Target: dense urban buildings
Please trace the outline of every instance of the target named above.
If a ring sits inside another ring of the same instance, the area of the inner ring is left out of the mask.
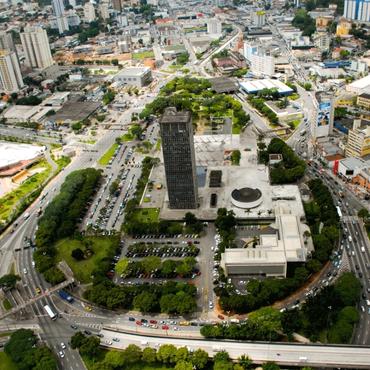
[[[160,128],[164,163],[169,203],[169,208],[176,209],[192,209],[197,208],[198,202],[198,194],[193,135],[193,131],[191,115],[190,111],[178,111],[174,108],[167,108],[162,116],[160,120]]]

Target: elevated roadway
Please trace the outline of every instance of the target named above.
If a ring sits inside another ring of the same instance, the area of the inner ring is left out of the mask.
[[[165,336],[152,336],[129,333],[118,332],[105,327],[101,332],[104,336],[102,342],[102,346],[118,349],[126,348],[130,344],[134,344],[143,348],[148,347],[158,348],[161,345],[170,343],[178,347],[186,346],[190,350],[203,349],[212,357],[218,352],[224,350],[228,352],[231,359],[236,359],[244,354],[248,355],[255,363],[263,363],[269,361],[273,361],[281,365],[292,366],[310,366],[330,368],[336,367],[358,369],[369,369],[370,363],[370,348],[357,346],[335,345],[286,344],[269,342],[263,343],[211,340],[183,338],[173,337],[169,338]],[[119,339],[119,342],[111,340],[114,338]]]

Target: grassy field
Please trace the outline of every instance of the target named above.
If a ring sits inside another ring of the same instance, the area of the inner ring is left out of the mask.
[[[58,165],[58,172],[63,168],[67,166],[71,161],[71,158],[66,156],[62,156],[58,159],[54,159],[53,157],[54,162]]]
[[[136,60],[140,60],[148,58],[154,58],[154,52],[151,50],[147,51],[140,52],[134,53],[132,53],[132,59]]]
[[[134,220],[141,223],[153,222],[157,222],[159,218],[159,208],[139,208],[134,211]]]
[[[15,207],[21,199],[25,197],[36,189],[48,178],[50,174],[52,169],[50,164],[46,160],[42,160],[31,167],[29,171],[35,170],[40,168],[44,168],[44,170],[38,173],[36,173],[31,177],[25,181],[16,189],[7,194],[3,197],[0,198],[0,223],[5,222],[11,215]]]
[[[13,362],[4,352],[0,352],[0,370],[18,370],[17,366],[13,363]]]
[[[112,249],[114,251],[117,244],[117,239],[110,237],[86,237],[83,241],[72,239],[63,239],[57,242],[56,246],[57,254],[57,261],[65,260],[73,272],[76,279],[83,283],[89,283],[91,280],[91,274],[95,267],[97,262],[111,254]],[[72,250],[78,248],[82,249],[84,251],[86,247],[86,243],[90,243],[93,253],[91,257],[81,261],[76,261],[71,255]]]
[[[106,166],[109,162],[113,155],[115,151],[118,147],[118,144],[116,143],[114,143],[103,155],[99,160],[98,162],[101,166],[102,165]]]
[[[131,133],[127,133],[125,134],[121,137],[122,141],[127,142],[129,142],[133,140],[134,138],[132,134]]]
[[[3,305],[4,309],[8,311],[9,310],[13,307],[9,300],[8,299],[4,299],[2,303],[3,303]]]

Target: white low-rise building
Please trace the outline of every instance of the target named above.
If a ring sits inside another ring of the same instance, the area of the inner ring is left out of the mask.
[[[259,237],[259,243],[254,247],[238,248],[226,249],[221,256],[221,266],[224,270],[226,276],[231,276],[236,275],[240,276],[261,275],[269,277],[286,277],[287,267],[288,262],[305,262],[307,257],[307,249],[304,242],[303,234],[308,227],[300,222],[299,216],[289,213],[290,211],[281,207],[277,207],[275,211],[276,215],[275,224],[276,230],[276,234],[261,234]]]
[[[121,71],[114,76],[114,81],[119,82],[124,85],[130,85],[140,87],[147,85],[152,81],[152,75],[150,67],[130,67],[132,68],[127,68]]]

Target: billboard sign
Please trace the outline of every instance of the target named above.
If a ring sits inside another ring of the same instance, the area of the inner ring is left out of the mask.
[[[329,126],[330,124],[331,104],[330,100],[325,102],[320,102],[317,116],[317,125],[318,127]]]

